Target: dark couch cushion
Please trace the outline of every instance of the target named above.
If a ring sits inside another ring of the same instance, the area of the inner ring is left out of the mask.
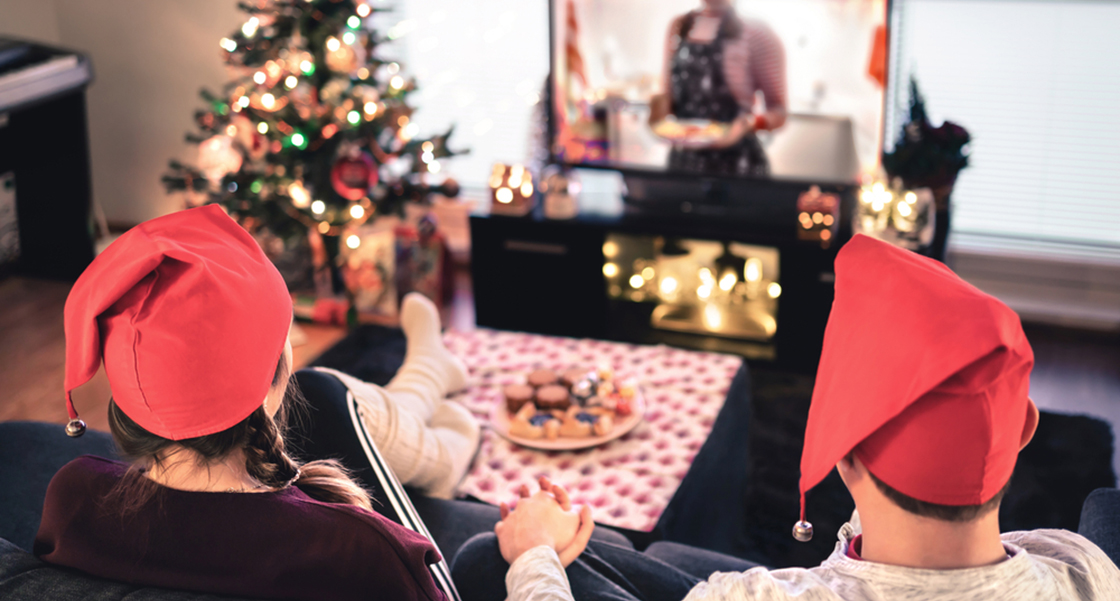
[[[119,600],[142,601],[236,601],[235,598],[146,587],[139,587],[90,577],[73,570],[57,567],[43,562],[9,542],[0,538],[0,599],[7,601],[114,601]]]
[[[39,526],[45,494],[50,480],[61,467],[78,456],[89,454],[110,458],[117,457],[115,446],[109,434],[88,430],[84,436],[75,439],[66,436],[61,425],[24,421],[0,422],[0,537],[25,550],[30,550]]]

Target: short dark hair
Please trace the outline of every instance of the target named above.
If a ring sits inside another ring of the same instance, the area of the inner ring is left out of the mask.
[[[883,482],[873,474],[868,472],[879,490],[895,504],[907,512],[920,516],[950,522],[968,522],[985,515],[997,509],[1010,486],[1010,480],[990,499],[982,504],[957,506],[953,505],[944,505],[919,500],[898,491]]]

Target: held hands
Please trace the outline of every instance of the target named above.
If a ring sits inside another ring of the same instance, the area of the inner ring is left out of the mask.
[[[589,507],[585,505],[577,511],[573,510],[566,490],[543,477],[539,481],[541,490],[531,496],[527,486],[522,486],[519,492],[520,498],[515,510],[511,510],[505,502],[500,505],[502,519],[494,526],[503,558],[511,564],[526,551],[541,545],[546,545],[554,549],[565,567],[572,563],[586,547],[594,528]]]

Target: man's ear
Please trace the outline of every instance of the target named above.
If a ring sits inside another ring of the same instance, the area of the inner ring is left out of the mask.
[[[849,484],[854,481],[857,475],[857,461],[853,450],[843,456],[836,465],[839,474],[845,484]]]
[[[1026,420],[1022,434],[1020,444],[1020,452],[1030,441],[1036,432],[1040,416],[1039,411],[1033,400],[1028,398],[1028,411]]]

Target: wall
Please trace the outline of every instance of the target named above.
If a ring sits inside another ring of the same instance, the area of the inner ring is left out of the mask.
[[[226,78],[225,67],[219,56],[218,40],[236,29],[246,18],[236,7],[236,0],[97,0],[3,0],[0,4],[0,33],[39,40],[89,53],[96,77],[87,95],[92,157],[94,198],[110,222],[135,223],[180,209],[182,199],[165,193],[159,179],[170,158],[194,162],[197,151],[182,138],[192,127],[192,115],[201,103],[197,94],[201,86],[218,90]]]

